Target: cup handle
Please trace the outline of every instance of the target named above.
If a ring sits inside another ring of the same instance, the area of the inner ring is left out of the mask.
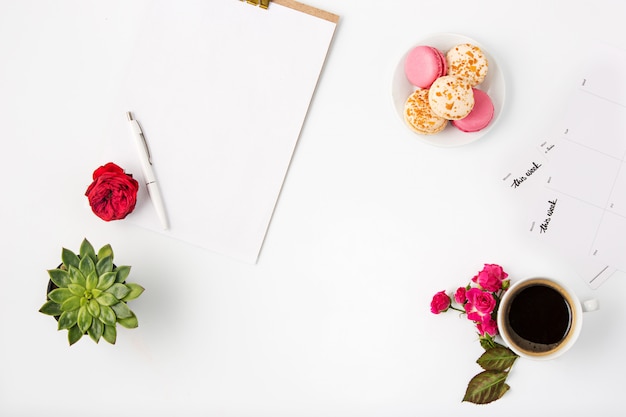
[[[594,311],[599,309],[599,303],[597,299],[590,299],[583,302],[582,303],[582,308],[583,312],[589,312]]]

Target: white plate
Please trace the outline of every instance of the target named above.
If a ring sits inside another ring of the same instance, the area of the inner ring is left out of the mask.
[[[501,113],[505,102],[505,81],[501,70],[493,56],[481,44],[470,38],[455,34],[444,33],[435,34],[421,40],[408,50],[400,59],[394,73],[392,83],[392,98],[395,109],[402,123],[420,139],[433,145],[445,147],[453,147],[465,145],[474,142],[488,133],[495,124]],[[424,45],[436,47],[445,54],[450,48],[463,43],[470,43],[480,47],[487,58],[489,65],[487,76],[483,82],[475,87],[486,92],[490,97],[494,105],[494,117],[490,124],[483,130],[469,133],[460,131],[449,123],[447,127],[441,132],[433,135],[422,135],[414,132],[407,126],[403,116],[404,106],[407,99],[416,89],[406,78],[404,70],[405,59],[408,54],[415,46]]]

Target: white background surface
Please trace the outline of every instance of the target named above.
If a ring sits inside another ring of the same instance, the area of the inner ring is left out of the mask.
[[[524,232],[523,210],[498,181],[515,155],[536,143],[562,108],[575,78],[577,56],[586,42],[601,40],[626,49],[625,4],[619,1],[572,2],[528,1],[516,7],[504,2],[432,1],[310,1],[342,17],[257,265],[247,265],[123,223],[103,223],[89,211],[83,195],[94,168],[102,162],[93,147],[107,131],[109,105],[130,49],[125,40],[134,36],[146,2],[126,2],[4,0],[0,2],[0,170],[3,197],[0,212],[3,271],[0,310],[0,416],[77,415],[286,416],[545,415],[551,411],[618,416],[623,407],[626,336],[624,332],[626,277],[619,272],[597,290],[590,290],[567,260],[551,248],[539,244]],[[568,282],[581,298],[597,297],[602,309],[586,316],[579,342],[564,356],[548,363],[518,360],[508,380],[511,390],[499,401],[484,407],[460,402],[467,383],[480,369],[475,361],[482,352],[471,324],[453,314],[434,316],[428,310],[433,293],[465,284],[486,263],[500,263],[513,280],[541,274]],[[390,82],[398,58],[419,39],[436,32],[455,32],[474,38],[496,56],[507,81],[507,106],[497,125],[482,140],[462,148],[444,149],[424,144],[399,122],[391,103]],[[139,318],[140,328],[120,332],[116,346],[84,340],[68,348],[65,332],[57,332],[51,318],[36,312],[45,299],[46,269],[57,266],[62,245],[76,250],[85,236],[96,246],[112,243],[118,263],[133,265],[129,280],[142,284],[147,291],[131,305]]]

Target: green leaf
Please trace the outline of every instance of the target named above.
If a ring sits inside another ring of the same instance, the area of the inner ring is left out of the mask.
[[[111,256],[105,256],[107,257],[99,258],[96,265],[96,270],[99,276],[107,272],[112,272],[113,270],[113,260]]]
[[[130,289],[130,292],[124,297],[123,297],[122,301],[129,301],[137,298],[144,292],[144,288],[141,286],[137,284],[133,283],[126,283],[128,284],[124,284]]]
[[[138,326],[138,320],[134,313],[131,312],[133,316],[126,318],[122,319],[118,319],[119,324],[124,327],[130,329],[139,327]]]
[[[60,305],[53,301],[49,300],[39,309],[39,313],[40,312],[47,315],[55,316],[59,316],[62,312]]]
[[[61,304],[67,300],[69,298],[74,296],[71,291],[67,288],[57,288],[48,293],[48,298],[53,301],[59,304]]]
[[[79,308],[77,322],[79,328],[83,333],[87,331],[91,325],[93,320],[93,318],[89,312],[87,306],[83,306]]]
[[[85,238],[82,242],[80,248],[80,256],[82,259],[86,258],[90,258],[94,262],[96,262],[96,256],[95,251],[93,247],[89,241]]]
[[[51,280],[57,287],[62,288],[66,287],[71,282],[69,276],[68,271],[59,269],[53,269],[47,271]]]
[[[111,326],[115,326],[116,324],[117,319],[115,313],[110,306],[100,306],[100,313],[99,320],[103,322],[105,324]]]
[[[497,371],[483,371],[474,377],[469,382],[463,401],[479,404],[487,404],[500,398],[511,388],[505,383],[507,376],[507,372]]]
[[[58,325],[58,330],[69,329],[77,324],[78,310],[74,310],[72,311],[66,311],[61,314],[59,318]]]
[[[97,255],[98,259],[102,259],[108,257],[110,257],[112,262],[114,254],[112,248],[110,244],[107,244],[100,248]]]
[[[501,371],[506,371],[511,368],[518,356],[508,348],[500,346],[500,347],[491,348],[481,355],[477,362],[484,370]]]
[[[92,324],[88,331],[88,333],[92,340],[98,343],[103,334],[104,329],[104,325],[98,320],[93,320]]]
[[[70,283],[67,287],[72,294],[76,296],[81,297],[85,294],[85,287],[82,286],[78,284]]]
[[[80,260],[78,256],[73,252],[69,249],[63,248],[62,251],[62,256],[61,256],[63,264],[69,269],[70,266],[72,266],[78,269]]]
[[[112,294],[119,300],[123,299],[124,297],[130,293],[130,287],[129,289],[126,285],[119,283],[115,283],[108,289],[105,291]]]
[[[101,305],[108,306],[112,306],[118,303],[119,303],[119,301],[113,294],[105,292],[101,293],[96,299]]]
[[[134,314],[128,306],[124,302],[120,302],[116,304],[111,306],[111,307],[115,313],[118,320],[128,318],[133,316]]]
[[[85,288],[88,290],[93,290],[97,286],[99,279],[95,270],[90,273],[90,274],[86,276],[86,283]]]
[[[70,281],[75,284],[78,284],[84,287],[86,286],[86,278],[78,268],[70,265],[69,269],[69,273]]]
[[[103,291],[108,289],[109,288],[115,283],[116,279],[116,273],[114,272],[108,272],[103,274],[99,277],[99,279],[96,288]]]
[[[107,342],[111,344],[115,344],[116,340],[116,330],[115,326],[105,325],[104,328],[103,337]]]
[[[95,272],[96,270],[95,264],[93,260],[89,257],[85,257],[80,259],[79,268],[83,275],[86,277]]]
[[[99,317],[101,308],[100,309],[100,305],[95,299],[91,299],[87,305],[88,310],[91,315],[95,318]]]
[[[117,277],[116,278],[116,282],[121,283],[125,282],[127,278],[129,275],[131,267],[129,266],[120,266],[116,268]]]
[[[70,311],[79,309],[81,307],[81,303],[82,297],[73,296],[65,300],[61,305],[61,310],[64,311]]]
[[[70,346],[72,345],[82,338],[84,332],[81,332],[77,325],[74,326],[68,330],[68,339]]]

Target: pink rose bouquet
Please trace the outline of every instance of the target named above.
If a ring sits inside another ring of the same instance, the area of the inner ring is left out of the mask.
[[[486,348],[495,346],[492,338],[498,333],[496,320],[497,314],[497,307],[504,292],[508,289],[510,282],[507,278],[508,274],[499,265],[491,264],[485,264],[483,269],[477,273],[465,287],[459,287],[452,295],[448,295],[444,290],[435,294],[431,302],[431,312],[438,315],[451,309],[466,315],[475,325],[480,337],[481,345]],[[457,308],[451,303],[457,303]]]
[[[477,362],[486,370],[477,375],[471,380],[463,400],[480,404],[485,404],[500,398],[509,388],[505,381],[511,366],[517,358],[517,355],[505,347],[495,342],[494,337],[498,334],[497,319],[497,313],[500,301],[504,293],[510,286],[508,275],[498,264],[485,264],[482,270],[477,273],[465,287],[459,287],[452,295],[440,290],[433,296],[430,306],[432,314],[438,314],[453,310],[465,315],[474,325],[477,331],[480,343],[485,352]]]

